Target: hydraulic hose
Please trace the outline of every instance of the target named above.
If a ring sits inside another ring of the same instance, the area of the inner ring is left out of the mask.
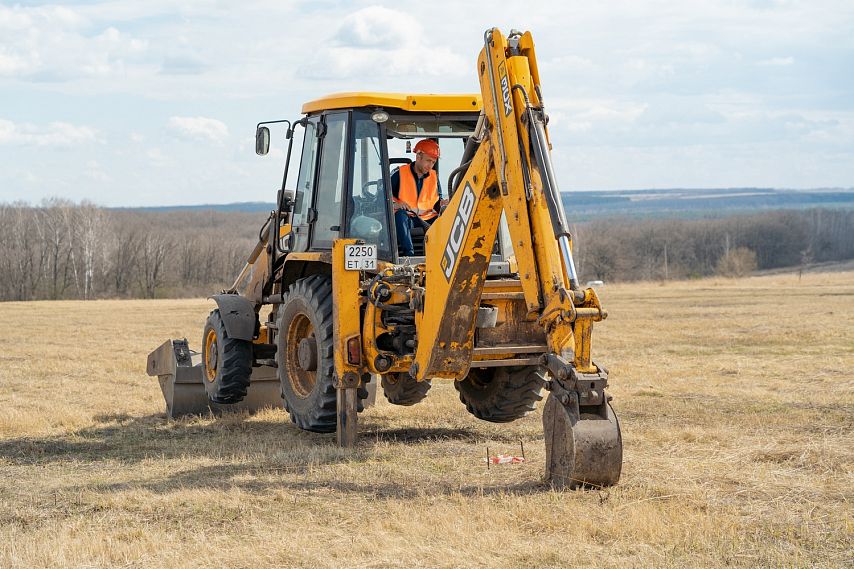
[[[558,241],[568,277],[571,290],[575,291],[580,289],[577,272],[571,250],[570,241],[571,235],[568,228],[549,153],[542,116],[529,106],[527,110],[528,122],[532,148],[538,168],[541,172],[544,192],[555,236]]]

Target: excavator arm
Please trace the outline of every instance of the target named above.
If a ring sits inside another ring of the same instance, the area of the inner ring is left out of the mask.
[[[410,375],[420,382],[429,378],[465,379],[472,365],[477,320],[491,255],[502,212],[506,217],[529,321],[534,319],[546,330],[547,350],[539,362],[548,377],[550,394],[544,412],[548,478],[559,487],[583,484],[610,485],[618,480],[623,459],[619,425],[606,395],[607,372],[591,361],[592,324],[607,317],[594,290],[580,288],[572,255],[572,243],[552,166],[547,125],[532,34],[512,31],[507,38],[496,28],[487,30],[477,64],[484,109],[475,136],[477,148],[458,184],[447,209],[426,234],[425,287],[422,305],[416,313],[418,343]]]
[[[547,332],[550,367],[564,365],[568,376],[570,367],[582,373],[595,373],[599,371],[590,359],[590,323],[606,316],[593,289],[580,290],[572,255],[572,245],[552,166],[533,41],[530,33],[512,33],[508,39],[495,28],[485,33],[485,43],[477,62],[484,107],[475,137],[480,141],[477,149],[447,209],[427,233],[424,310],[418,323],[419,341],[412,375],[419,379],[435,377],[461,379],[467,375],[472,358],[476,317],[502,211],[506,217],[529,318],[536,318]]]

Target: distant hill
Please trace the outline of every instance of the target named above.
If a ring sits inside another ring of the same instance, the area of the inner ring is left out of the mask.
[[[621,216],[636,217],[705,217],[779,209],[840,208],[854,208],[854,188],[825,188],[805,190],[796,190],[765,188],[731,188],[677,189],[663,189],[563,192],[562,197],[570,221],[581,221],[594,218]],[[238,202],[225,204],[208,204],[173,206],[162,206],[116,209],[142,211],[193,211],[210,210],[226,212],[266,212],[275,208],[274,202]]]
[[[276,204],[273,202],[236,202],[224,204],[209,204],[164,206],[124,207],[108,208],[116,210],[163,212],[180,211],[209,211],[234,212],[268,212],[276,208]]]
[[[854,208],[854,188],[838,188],[800,190],[792,190],[768,188],[716,188],[710,189],[619,190],[615,191],[566,192],[562,194],[564,205],[569,217],[575,221],[599,217],[625,216],[634,217],[711,217],[768,210],[823,208],[833,209],[844,208]]]

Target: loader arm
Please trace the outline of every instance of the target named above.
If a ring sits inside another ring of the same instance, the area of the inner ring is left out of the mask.
[[[443,215],[433,225],[426,234],[426,280],[423,310],[416,314],[419,340],[411,374],[419,380],[436,377],[463,379],[471,366],[477,315],[491,254],[502,211],[506,216],[529,318],[537,320],[546,331],[549,354],[542,360],[554,377],[568,378],[573,370],[583,373],[598,373],[590,358],[590,323],[606,317],[593,290],[579,289],[571,249],[571,241],[551,164],[547,131],[533,41],[530,33],[503,36],[498,29],[488,30],[477,63],[485,120],[479,121],[479,146]]]

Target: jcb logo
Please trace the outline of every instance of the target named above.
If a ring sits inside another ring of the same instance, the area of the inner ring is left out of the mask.
[[[451,275],[458,259],[459,254],[475,204],[476,198],[471,186],[467,183],[464,189],[459,208],[454,219],[448,242],[443,257],[441,265],[447,280],[450,281]]]
[[[505,116],[509,116],[512,112],[512,106],[510,100],[510,89],[509,82],[504,65],[502,64],[500,68],[500,81],[504,106]]]

